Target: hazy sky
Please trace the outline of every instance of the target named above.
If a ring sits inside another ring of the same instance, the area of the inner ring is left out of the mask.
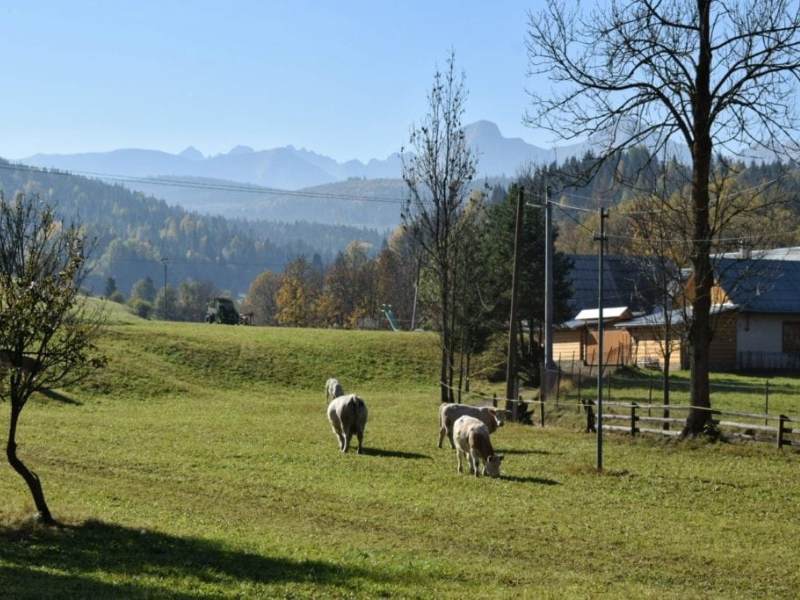
[[[484,118],[497,122],[504,134],[543,144],[551,142],[549,135],[530,130],[520,123],[526,103],[526,58],[524,43],[528,12],[541,1],[432,0],[384,1],[225,1],[45,2],[31,0],[0,4],[0,78],[0,157],[18,158],[39,152],[68,153],[130,147],[153,148],[176,152],[191,144],[206,154],[223,152],[240,143],[260,149],[292,144],[342,159],[384,157],[404,144],[410,123],[424,114],[425,96],[435,65],[443,63],[451,47],[456,51],[458,65],[465,71],[470,92],[466,122]]]

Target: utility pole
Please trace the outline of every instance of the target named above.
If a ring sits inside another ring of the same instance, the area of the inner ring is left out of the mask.
[[[553,373],[556,368],[553,358],[554,292],[553,271],[554,254],[553,241],[552,207],[549,196],[550,187],[546,185],[544,194],[545,222],[545,298],[544,317],[545,321],[544,332],[544,368],[543,372],[544,380],[540,384],[543,391],[542,398],[547,400],[552,388]]]
[[[168,257],[162,257],[161,261],[163,265],[163,291],[162,291],[164,310],[164,318],[166,319],[169,314],[168,300],[167,295],[167,281]]]
[[[519,282],[519,264],[521,256],[521,244],[524,208],[524,188],[520,186],[517,199],[514,244],[511,298],[506,381],[506,400],[513,400],[513,419],[516,420],[518,416],[517,387],[517,377],[516,360],[517,352],[516,343],[517,301]]]
[[[597,430],[596,434],[597,438],[597,471],[603,471],[603,368],[604,346],[603,341],[604,333],[603,312],[604,290],[604,245],[606,240],[605,231],[605,220],[608,215],[607,209],[599,207],[599,236],[595,236],[595,240],[599,241],[598,258],[598,358],[597,381]]]

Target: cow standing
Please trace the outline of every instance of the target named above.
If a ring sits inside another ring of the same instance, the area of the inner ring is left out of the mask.
[[[342,386],[339,381],[335,378],[329,378],[326,382],[326,401],[329,401],[333,399],[344,395],[344,391]]]
[[[358,453],[362,454],[363,437],[368,414],[366,405],[362,399],[353,393],[348,395],[336,397],[328,404],[327,414],[333,430],[339,441],[341,452],[346,453],[349,447],[351,437],[356,434],[358,441]]]
[[[498,477],[500,473],[500,465],[504,456],[495,453],[490,440],[490,435],[487,427],[481,420],[467,415],[458,418],[453,427],[453,436],[455,440],[458,469],[459,474],[463,472],[462,460],[463,456],[467,457],[471,473],[477,477],[480,473],[480,462],[484,464],[483,474],[492,477]]]
[[[479,419],[487,426],[489,433],[493,433],[498,427],[502,426],[502,422],[498,417],[498,413],[494,407],[479,407],[461,404],[445,403],[440,405],[439,414],[440,431],[438,443],[438,447],[441,448],[444,437],[447,436],[450,442],[451,448],[455,448],[453,437],[453,424],[460,417],[466,415]]]

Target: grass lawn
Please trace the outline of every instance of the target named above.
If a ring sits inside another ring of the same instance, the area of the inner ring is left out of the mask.
[[[21,480],[4,464],[0,473],[0,596],[13,598],[80,597],[187,598],[314,597],[533,597],[797,597],[800,584],[799,453],[763,445],[689,442],[607,435],[606,475],[593,473],[594,439],[567,425],[542,428],[507,425],[493,436],[494,445],[506,453],[502,480],[457,475],[453,451],[437,449],[436,339],[431,335],[255,328],[120,321],[111,327],[103,342],[111,365],[79,389],[66,390],[80,405],[40,399],[24,410],[19,438],[21,456],[40,474],[54,514],[69,525],[60,531],[43,531],[24,519],[32,507]],[[365,455],[340,455],[324,414],[324,381],[333,375],[365,398],[370,410]],[[7,406],[1,406],[0,426],[7,427]]]

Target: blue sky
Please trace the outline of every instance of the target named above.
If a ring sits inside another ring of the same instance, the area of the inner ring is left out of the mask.
[[[153,148],[176,152],[191,144],[206,154],[223,152],[240,143],[263,149],[293,143],[340,159],[384,157],[405,143],[410,124],[425,112],[425,96],[435,65],[443,63],[451,47],[455,50],[458,64],[466,73],[470,94],[465,122],[486,118],[497,122],[504,134],[549,146],[550,135],[529,129],[520,124],[526,103],[526,59],[524,42],[528,11],[541,1],[430,0],[388,1],[235,1],[41,2],[31,1],[0,4],[0,54],[3,58],[0,98],[0,157],[17,158],[40,152],[100,151],[123,147]]]

